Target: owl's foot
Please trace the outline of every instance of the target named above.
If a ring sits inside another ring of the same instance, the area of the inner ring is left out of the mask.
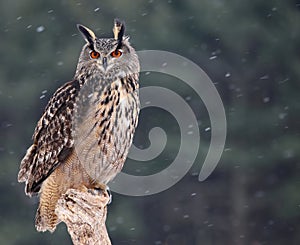
[[[41,190],[39,205],[36,215],[35,224],[37,231],[41,231],[44,232],[48,230],[52,233],[56,228],[57,224],[60,222],[55,212],[57,202],[62,194],[58,184],[56,182],[56,177],[55,172],[51,175],[43,182]]]
[[[37,231],[42,232],[48,231],[52,233],[54,232],[59,221],[55,213],[54,212],[49,216],[43,217],[45,216],[44,212],[45,213],[44,207],[40,205],[36,213],[35,222],[35,226],[37,230]]]
[[[109,197],[109,201],[108,201],[107,205],[111,204],[112,200],[112,194],[109,187],[105,184],[99,183],[95,183],[97,184],[94,184],[93,188],[95,191],[102,192],[104,195]]]

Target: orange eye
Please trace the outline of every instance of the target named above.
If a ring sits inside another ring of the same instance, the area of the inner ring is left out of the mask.
[[[98,59],[100,57],[100,53],[95,51],[91,51],[90,53],[90,57],[93,59]]]
[[[121,51],[117,49],[118,50],[113,51],[111,54],[112,57],[117,58],[121,56],[122,54],[122,52]]]

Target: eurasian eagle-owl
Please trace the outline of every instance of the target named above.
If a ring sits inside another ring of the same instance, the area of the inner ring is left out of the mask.
[[[33,135],[33,143],[21,162],[18,178],[19,182],[26,182],[25,191],[27,195],[40,194],[40,201],[36,216],[36,227],[38,231],[54,231],[59,220],[55,214],[56,202],[70,188],[85,188],[103,187],[120,172],[126,159],[133,137],[134,132],[137,125],[139,112],[138,81],[140,67],[137,55],[124,33],[125,28],[122,22],[115,20],[113,31],[115,38],[97,38],[91,29],[78,24],[78,28],[86,42],[81,52],[74,79],[58,89],[50,100],[41,118],[38,122]]]

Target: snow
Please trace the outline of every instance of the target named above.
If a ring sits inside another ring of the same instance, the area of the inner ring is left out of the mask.
[[[211,130],[210,126],[209,128],[208,126],[206,129],[205,127],[205,132],[207,132]]]
[[[38,26],[36,29],[37,32],[39,33],[44,31],[45,29],[45,27],[43,26]]]
[[[225,75],[226,78],[230,77],[231,75],[228,71]]]

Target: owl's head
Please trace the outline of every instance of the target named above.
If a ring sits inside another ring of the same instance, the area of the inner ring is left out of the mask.
[[[140,69],[138,58],[134,48],[130,45],[129,41],[129,37],[124,35],[125,31],[125,27],[124,23],[116,19],[114,23],[113,31],[114,37],[110,38],[97,38],[93,31],[86,27],[82,25],[77,26],[79,30],[83,36],[86,42],[82,50],[80,55],[78,64],[76,74],[79,75],[78,73],[87,72],[100,73],[106,77],[123,77],[129,74],[138,73]]]

